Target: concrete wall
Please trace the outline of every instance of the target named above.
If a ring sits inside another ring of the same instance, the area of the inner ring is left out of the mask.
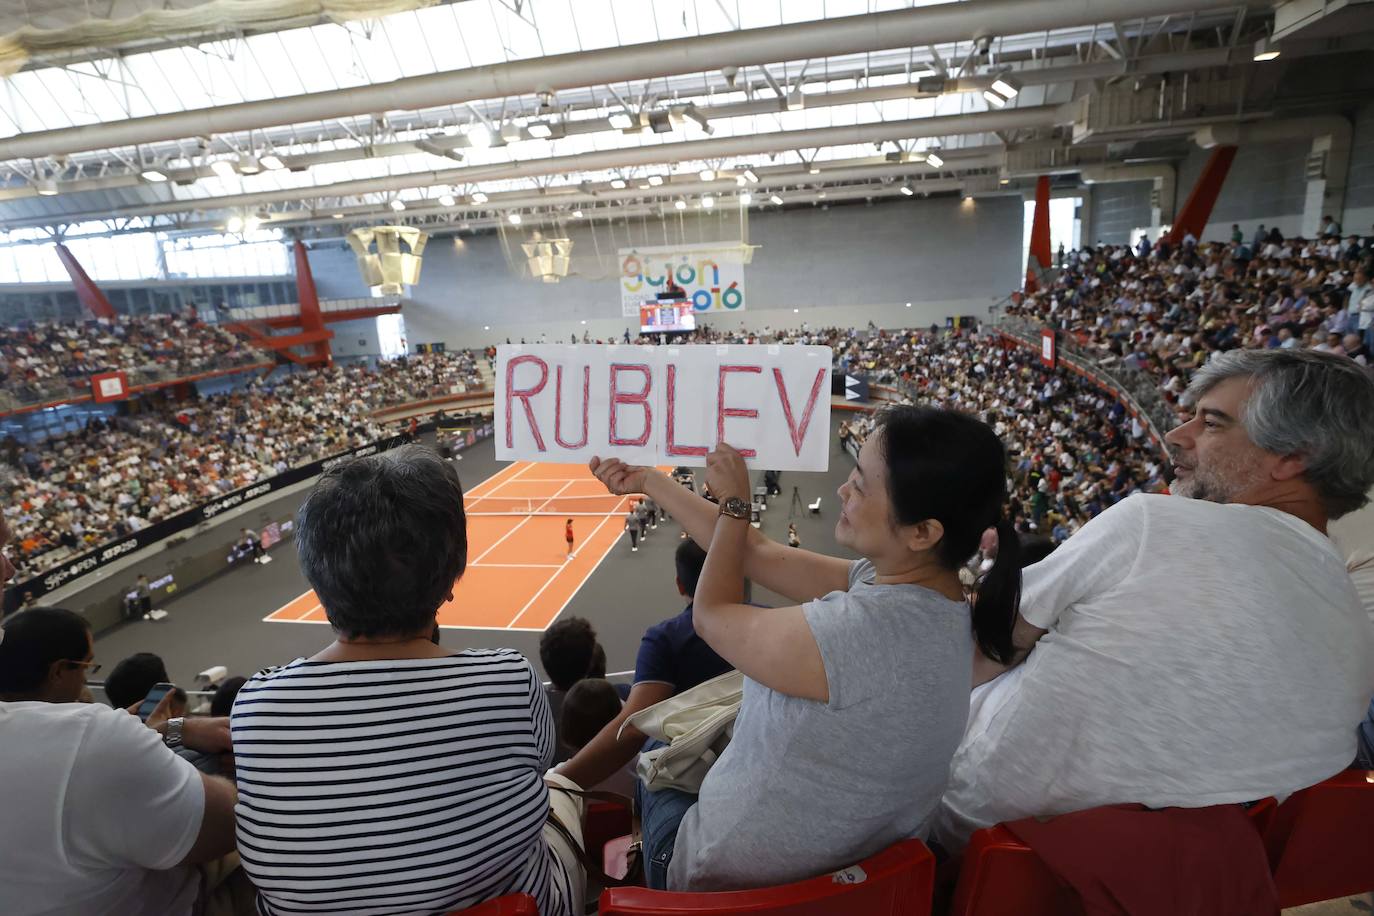
[[[745,271],[746,311],[704,316],[706,323],[718,328],[811,325],[863,325],[870,319],[885,327],[942,324],[949,315],[980,315],[1019,284],[1022,214],[1020,197],[1003,196],[965,202],[955,197],[750,214],[749,241],[758,247]],[[546,285],[519,277],[508,264],[498,235],[434,239],[425,250],[421,280],[404,312],[408,340],[468,346],[519,338],[560,340],[585,331],[598,338],[619,337],[630,323],[619,315],[618,279],[598,270],[595,260],[578,254],[630,245],[623,228],[615,239],[584,230],[569,233],[574,242],[573,271],[585,275]],[[311,265],[322,298],[366,295],[351,251],[332,247],[311,250]],[[636,242],[662,245],[650,232]],[[694,240],[690,224],[684,234]]]
[[[1232,223],[1238,223],[1248,239],[1252,236],[1258,223],[1270,228],[1276,227],[1286,236],[1300,233],[1306,192],[1305,163],[1311,148],[1311,138],[1300,138],[1273,143],[1240,146],[1202,237],[1207,240],[1229,239]],[[1179,165],[1178,206],[1180,211],[1212,152],[1194,146]]]
[[[1363,236],[1374,235],[1374,103],[1366,105],[1357,112],[1352,139],[1351,160],[1347,183],[1343,229],[1347,232],[1355,232]]]
[[[1140,181],[1100,183],[1092,185],[1089,203],[1091,235],[1084,238],[1085,243],[1132,244],[1139,239],[1131,236],[1132,230],[1151,226],[1151,199],[1153,181]]]

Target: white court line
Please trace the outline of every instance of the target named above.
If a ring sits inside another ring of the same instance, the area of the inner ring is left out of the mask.
[[[528,568],[532,569],[545,568],[559,569],[563,568],[564,564],[522,564],[500,563],[483,563],[479,564],[474,562],[467,565],[468,570],[475,567],[488,568]]]
[[[558,492],[549,497],[545,498],[542,504],[509,530],[486,550],[471,562],[478,563],[509,537],[522,527],[541,510],[559,496],[570,484],[565,484]]]
[[[610,542],[602,556],[589,569],[571,593],[568,600],[558,612],[560,616],[562,611],[585,583],[590,576],[599,566],[609,552],[612,546],[619,541],[619,536]],[[516,629],[515,625],[539,596],[559,577],[556,573],[541,587],[514,618],[508,626],[509,629]],[[614,517],[619,517],[613,514],[607,514],[586,538],[584,542],[590,542],[604,525]],[[554,615],[556,620],[558,615]]]

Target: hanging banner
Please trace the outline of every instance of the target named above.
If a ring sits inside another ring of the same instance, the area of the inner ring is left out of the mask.
[[[704,466],[706,453],[723,440],[740,450],[751,466],[773,470],[825,471],[830,453],[830,381],[832,353],[829,347],[792,345],[666,346],[505,345],[496,347],[496,459],[583,464],[593,456],[616,457],[632,464]]]
[[[621,275],[619,279],[622,317],[638,318],[642,304],[655,301],[657,294],[667,290],[669,279],[684,292],[696,313],[744,311],[746,307],[744,275],[744,256],[747,249],[742,243],[718,243],[711,243],[619,249]]]

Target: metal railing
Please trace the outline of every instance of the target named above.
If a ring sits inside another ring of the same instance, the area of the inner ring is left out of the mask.
[[[272,361],[273,357],[258,351],[246,351],[235,355],[220,355],[177,369],[155,366],[136,368],[108,367],[97,371],[124,371],[130,388],[167,385],[179,380],[213,372]],[[54,404],[74,400],[91,394],[90,374],[84,373],[78,376],[35,383],[29,382],[8,383],[0,393],[0,413],[46,404]]]
[[[1069,331],[1059,333],[1057,343],[1058,357],[1106,381],[1147,426],[1156,441],[1163,443],[1163,433],[1176,426],[1176,418],[1161,394],[1154,375],[1119,361],[1105,361],[1091,354],[1079,345]],[[1037,351],[1041,345],[1041,331],[1044,325],[1004,315],[995,325],[999,331],[1017,338]]]

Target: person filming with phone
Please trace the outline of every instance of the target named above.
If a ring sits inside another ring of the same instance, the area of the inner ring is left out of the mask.
[[[236,862],[221,859],[235,849],[234,806],[237,794],[231,782],[202,774],[172,751],[179,746],[216,754],[230,749],[227,719],[168,718],[175,692],[168,683],[144,723],[129,711],[79,701],[87,678],[98,672],[89,625],[79,614],[61,608],[35,607],[8,618],[0,634],[0,805],[6,830],[0,831],[0,912],[10,916],[62,913],[179,916],[199,912],[252,912],[235,901],[252,898],[238,882],[225,882]],[[9,533],[0,519],[0,547]]]

